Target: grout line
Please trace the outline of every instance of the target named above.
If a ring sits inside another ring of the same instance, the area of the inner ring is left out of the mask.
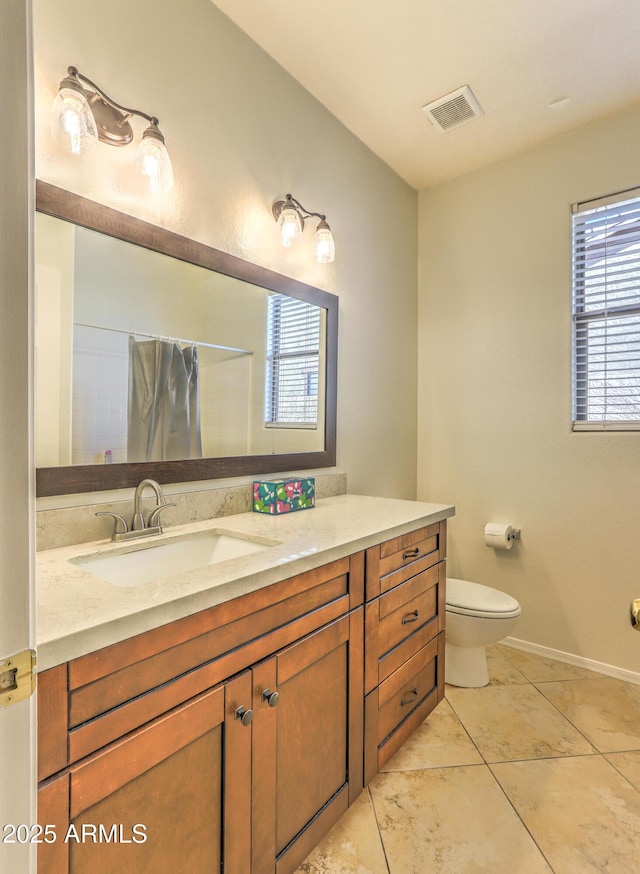
[[[380,774],[394,774],[405,773],[412,774],[420,772],[428,772],[450,770],[458,768],[471,768],[482,767],[489,763],[484,760],[481,762],[461,763],[432,765],[422,765],[418,767],[407,767],[381,771]]]
[[[384,841],[380,827],[378,817],[372,795],[369,786],[364,788],[368,795],[370,805],[372,810],[382,849],[388,874],[391,874],[391,870]]]
[[[575,682],[579,683],[590,682],[605,682],[609,679],[616,679],[602,675],[598,675],[593,677],[562,677],[551,679],[535,679],[528,681],[536,685],[543,684]],[[629,681],[621,681],[625,683]]]
[[[474,748],[483,760],[484,764],[488,764],[483,754],[476,744],[461,718],[455,709],[453,703],[446,698],[446,689],[445,692],[445,699],[449,705],[454,715]]]
[[[577,726],[573,723],[571,719],[558,708],[556,704],[547,697],[541,689],[538,689],[537,685],[532,683],[532,684],[548,703],[575,729],[596,752],[601,753],[601,752],[593,741]],[[564,682],[574,682],[572,681],[561,681]]]
[[[565,754],[538,756],[528,758],[508,759],[504,759],[487,762],[485,763],[490,766],[492,765],[513,764],[529,762],[548,761],[555,761],[571,759],[595,757],[595,756],[604,755],[595,749],[591,753]]]
[[[617,773],[624,778],[627,783],[640,795],[640,790],[622,770],[613,762],[608,759],[606,755],[613,755],[616,753],[599,753],[602,757],[607,763],[609,765],[614,768]],[[629,751],[621,751],[624,752],[638,752],[638,750],[631,750]]]
[[[555,874],[555,870],[544,852],[536,840],[533,834],[519,813],[513,802],[503,787],[489,764],[487,765],[488,770],[495,782],[525,830],[529,835],[533,843],[536,847],[541,855],[548,865],[551,872]]]
[[[536,840],[533,834],[519,813],[513,802],[502,786],[492,769],[490,764],[487,761],[487,767],[494,780],[524,828],[529,835],[533,843],[549,867],[550,871],[554,874],[554,869],[546,855]],[[507,659],[514,669],[518,671],[525,679],[527,684],[535,688],[534,684],[521,670],[511,663],[507,656]],[[519,760],[522,761],[534,761],[537,759]],[[523,684],[508,684],[511,685],[525,685]],[[536,691],[541,695],[540,689]],[[541,696],[546,700],[546,696]],[[551,758],[559,758],[557,757],[548,757]],[[491,763],[494,764],[501,764],[499,763]]]

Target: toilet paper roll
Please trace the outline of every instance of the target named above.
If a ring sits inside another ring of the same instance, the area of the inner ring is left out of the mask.
[[[486,546],[499,550],[511,550],[514,540],[514,528],[510,525],[495,523],[486,523],[484,530],[484,541]]]

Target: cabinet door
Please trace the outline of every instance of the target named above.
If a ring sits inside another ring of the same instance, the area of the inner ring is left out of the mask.
[[[56,843],[39,847],[38,874],[109,874],[152,871],[156,874],[174,874],[177,870],[200,874],[220,871],[224,854],[234,863],[227,868],[239,874],[248,874],[250,766],[250,729],[235,715],[243,700],[250,706],[251,682],[248,672],[228,684],[206,692],[83,761],[41,788],[40,824],[44,825],[51,817],[56,824]],[[66,826],[61,828],[62,806],[66,806]],[[233,789],[223,793],[223,780]]]
[[[253,786],[253,874],[288,874],[294,870],[337,820],[362,789],[362,714],[363,710],[362,613],[359,609],[289,647],[254,669]],[[277,706],[273,706],[272,692],[278,692]]]

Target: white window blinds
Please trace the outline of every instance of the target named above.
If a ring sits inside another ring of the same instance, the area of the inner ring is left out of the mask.
[[[265,403],[265,424],[270,427],[317,428],[318,408],[318,387],[320,332],[320,307],[280,294],[271,294],[268,300],[267,327],[267,357]]]
[[[574,430],[592,430],[599,429],[622,430],[640,428],[640,189],[576,205],[573,209],[573,222]]]

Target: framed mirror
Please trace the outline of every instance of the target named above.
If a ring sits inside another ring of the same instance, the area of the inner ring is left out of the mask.
[[[40,181],[36,185],[36,487],[39,496],[131,487],[147,476],[163,484],[333,466],[336,458],[336,426],[338,297]]]

